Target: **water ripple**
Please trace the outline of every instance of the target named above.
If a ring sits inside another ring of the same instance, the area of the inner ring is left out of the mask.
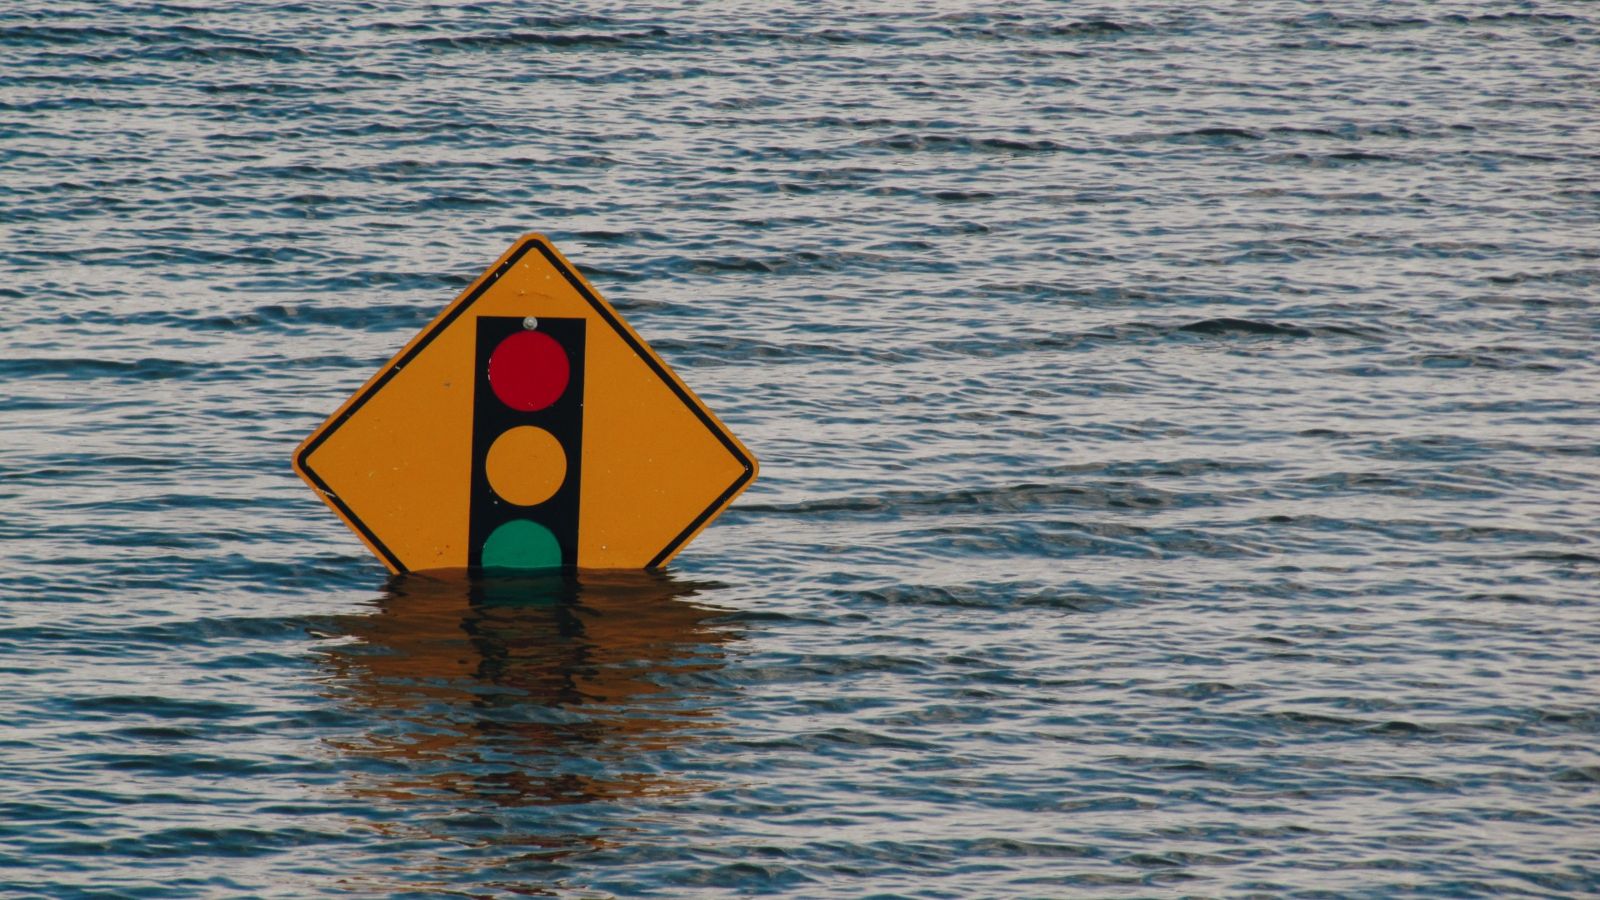
[[[9,685],[0,707],[0,893],[28,896],[609,896],[787,893],[805,896],[1592,894],[1598,890],[1594,583],[1600,578],[1600,393],[1594,55],[1600,18],[1580,4],[1479,3],[1112,7],[778,4],[564,10],[496,0],[459,5],[20,1],[0,24],[0,665]],[[762,459],[762,479],[665,572],[496,583],[449,572],[393,580],[289,472],[293,446],[522,232],[553,239]]]

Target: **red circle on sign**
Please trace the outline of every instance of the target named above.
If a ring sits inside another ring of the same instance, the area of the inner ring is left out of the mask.
[[[561,396],[569,382],[570,368],[567,356],[560,344],[548,335],[537,331],[520,331],[506,338],[494,349],[489,361],[488,376],[491,387],[497,397],[508,406],[524,412],[536,411],[549,406]]]

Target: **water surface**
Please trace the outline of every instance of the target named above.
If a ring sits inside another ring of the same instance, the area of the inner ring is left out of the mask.
[[[1600,891],[1599,492],[1600,12],[1582,3],[1104,4],[683,3],[108,2],[16,2],[0,11],[0,882],[16,896],[678,896],[1575,895]],[[566,577],[509,587],[443,574],[394,580],[289,471],[292,448],[523,231],[551,237],[762,460],[761,480],[661,574]]]

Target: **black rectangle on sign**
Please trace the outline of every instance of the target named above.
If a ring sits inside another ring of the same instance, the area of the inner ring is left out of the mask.
[[[524,568],[569,567],[577,565],[585,361],[585,320],[580,318],[538,318],[536,322],[519,317],[481,316],[477,320],[473,406],[468,548],[469,565]],[[519,465],[549,467],[549,458],[507,456],[506,447],[550,446],[541,435],[530,445],[526,439],[534,432],[509,433],[528,428],[546,431],[565,456],[565,476],[545,500],[514,502],[516,483],[538,482],[543,472],[518,471]],[[555,357],[563,354],[566,362],[566,384],[560,385]],[[560,552],[544,549],[549,541],[538,528],[546,529]],[[484,549],[493,540],[490,557],[486,563]],[[553,340],[562,353],[555,353],[546,338]],[[495,443],[504,439],[508,442],[497,452]],[[492,451],[497,457],[494,465],[488,463]]]

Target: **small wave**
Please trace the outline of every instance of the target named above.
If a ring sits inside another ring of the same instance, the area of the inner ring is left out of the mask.
[[[1111,20],[1088,20],[1077,22],[1050,26],[1046,29],[1049,34],[1060,36],[1093,36],[1126,34],[1130,30],[1125,26]]]
[[[415,42],[419,46],[436,49],[469,50],[493,50],[509,48],[544,47],[567,49],[591,49],[620,47],[668,37],[671,33],[663,28],[654,28],[643,31],[618,33],[593,32],[577,33],[517,31],[498,33],[420,38]]]
[[[1376,16],[1355,16],[1331,12],[1320,12],[1297,18],[1281,20],[1284,25],[1294,28],[1331,28],[1347,30],[1361,30],[1384,31],[1425,28],[1436,24],[1428,19],[1417,17],[1404,17],[1400,18]]]
[[[957,15],[941,17],[941,22],[952,23],[941,29],[952,36],[1010,40],[1117,38],[1141,29],[1137,26],[1126,25],[1109,19],[1093,19],[1062,23],[1034,23],[1016,19],[1008,21],[993,22],[986,16],[971,17]]]
[[[907,362],[916,359],[916,354],[904,349],[878,346],[851,347],[838,344],[809,341],[776,342],[733,338],[713,338],[708,336],[691,341],[660,339],[651,342],[653,347],[674,362],[703,366],[725,365],[760,360],[766,363],[788,362],[803,363],[830,360],[863,360],[881,363]]]
[[[1018,154],[1047,153],[1071,150],[1070,146],[1052,140],[997,137],[975,137],[962,135],[900,133],[893,135],[862,140],[855,146],[870,149],[886,149],[901,152],[968,152]]]
[[[1218,126],[1175,132],[1162,138],[1170,143],[1183,143],[1206,144],[1217,146],[1224,146],[1246,141],[1258,141],[1266,139],[1266,135],[1256,130],[1233,127],[1224,127]]]
[[[1456,24],[1475,25],[1479,26],[1537,24],[1566,25],[1590,21],[1573,14],[1538,11],[1526,12],[1487,13],[1475,15],[1450,14],[1441,18],[1446,21]]]
[[[928,349],[939,353],[986,358],[1038,352],[1086,352],[1108,344],[1143,344],[1176,338],[1213,340],[1246,339],[1312,339],[1382,341],[1388,335],[1377,327],[1322,323],[1302,325],[1233,317],[1216,317],[1184,323],[1166,324],[1131,322],[1104,326],[1088,331],[1014,335],[977,332],[955,340],[938,340],[927,345]]]
[[[1445,126],[1424,126],[1414,123],[1408,124],[1390,121],[1370,122],[1352,122],[1334,125],[1318,126],[1277,126],[1267,129],[1266,134],[1275,137],[1299,137],[1330,138],[1349,141],[1383,138],[1400,139],[1441,138],[1476,130],[1475,126],[1467,124],[1456,124]]]
[[[1104,611],[1117,605],[1115,601],[1102,593],[1074,592],[1059,590],[1041,590],[1039,586],[989,583],[970,583],[961,585],[904,585],[847,592],[835,592],[835,596],[854,602],[864,602],[894,606],[916,606],[980,609],[1004,609],[1012,607],[1087,613]]]
[[[1177,332],[1214,336],[1234,336],[1238,335],[1305,338],[1314,336],[1316,332],[1307,328],[1258,320],[1227,317],[1219,317],[1192,322],[1177,327]]]
[[[911,513],[933,515],[954,511],[969,513],[1017,512],[1047,508],[1148,510],[1178,506],[1193,500],[1178,494],[1137,484],[1060,485],[1026,482],[983,488],[942,491],[905,491],[866,495],[823,498],[783,503],[743,503],[739,509],[746,514],[810,515],[833,513],[869,513],[892,517]],[[1215,501],[1202,501],[1204,506]]]
[[[1500,285],[1539,284],[1554,284],[1585,288],[1590,288],[1600,283],[1600,269],[1589,267],[1584,268],[1521,272],[1514,272],[1487,276],[1486,280],[1491,283]]]
[[[82,697],[67,697],[58,702],[75,716],[95,718],[114,718],[132,715],[148,716],[159,719],[194,718],[211,720],[251,715],[256,709],[249,705],[191,698],[179,698],[141,694],[113,694]]]
[[[6,25],[0,28],[0,46],[26,47],[78,45],[102,40],[126,38],[131,33],[127,30],[95,25]]]
[[[1293,152],[1274,155],[1268,158],[1267,162],[1304,166],[1315,168],[1336,168],[1367,164],[1410,161],[1396,155],[1361,151],[1341,151],[1324,153]]]
[[[201,311],[153,310],[122,314],[99,314],[89,317],[66,315],[40,320],[36,324],[52,326],[93,325],[97,327],[157,326],[198,333],[261,330],[271,331],[329,327],[365,331],[386,331],[401,330],[427,322],[437,311],[437,304],[388,304],[363,306],[278,303],[259,306],[237,313],[222,313]],[[413,289],[422,286],[407,279],[400,279]],[[378,286],[384,279],[375,279],[368,287]],[[424,278],[419,280],[431,283],[436,279]]]
[[[215,377],[216,365],[188,360],[153,357],[125,360],[73,357],[30,357],[24,358],[0,359],[0,375],[28,378],[51,377],[72,380],[101,377],[140,380],[161,380],[187,378],[204,379],[209,375]]]
[[[915,259],[857,250],[829,250],[795,249],[778,254],[763,256],[690,256],[671,258],[663,262],[664,267],[671,271],[700,275],[715,274],[810,275],[876,268],[892,264],[899,268],[918,263]],[[924,262],[924,266],[938,264]]]
[[[1495,370],[1514,370],[1543,373],[1557,373],[1563,371],[1563,367],[1553,363],[1523,358],[1517,358],[1502,351],[1436,351],[1418,354],[1398,360],[1396,364],[1402,367],[1416,367],[1431,369],[1473,368]]]

